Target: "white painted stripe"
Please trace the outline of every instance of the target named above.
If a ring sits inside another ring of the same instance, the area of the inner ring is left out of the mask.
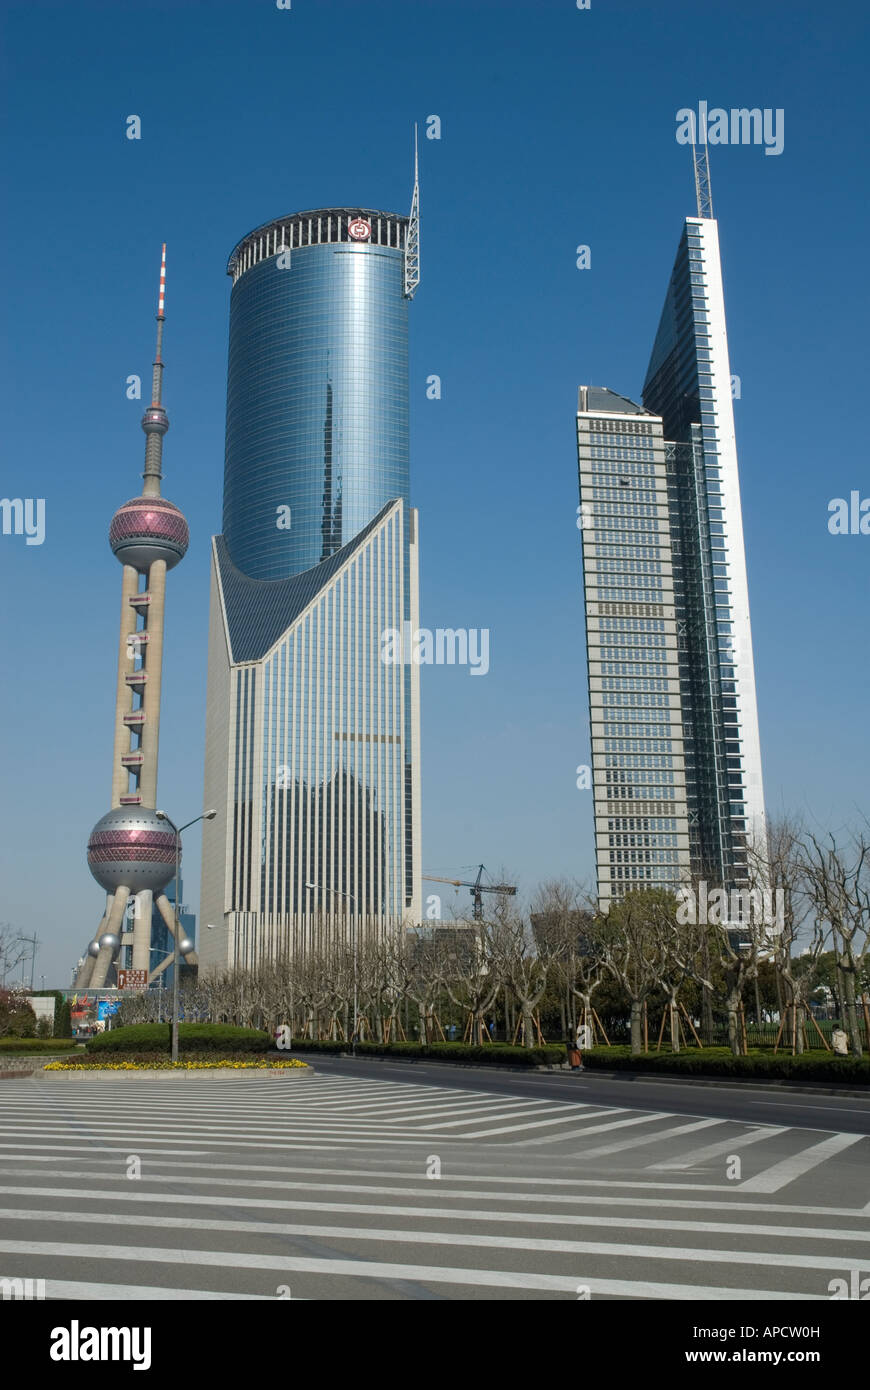
[[[763,1262],[794,1269],[861,1271],[866,1265],[866,1256],[835,1253],[794,1254],[776,1251],[740,1251],[656,1245],[491,1236],[478,1233],[454,1233],[439,1231],[417,1231],[294,1224],[286,1227],[286,1233],[346,1240],[373,1240],[379,1243],[401,1243],[558,1254],[730,1264],[743,1266]],[[200,1250],[191,1248],[108,1245],[85,1243],[1,1240],[0,1253],[29,1255],[32,1259],[43,1255],[59,1259],[68,1257],[107,1260],[133,1260],[139,1263],[184,1263],[188,1265],[276,1269],[293,1268],[294,1259],[248,1252]],[[529,1275],[533,1279],[547,1276]]]
[[[218,1196],[128,1192],[112,1194],[92,1200],[164,1205],[239,1207],[267,1210],[321,1212],[331,1216],[381,1216],[519,1225],[587,1226],[671,1232],[685,1232],[695,1235],[770,1236],[794,1239],[870,1242],[870,1231],[859,1235],[852,1230],[771,1224],[674,1220],[650,1218],[589,1215],[575,1213],[497,1212],[460,1208],[292,1200],[260,1199]],[[155,1217],[128,1212],[56,1211],[50,1208],[0,1208],[0,1217],[65,1225],[75,1223],[154,1228]],[[160,1215],[160,1227],[265,1234],[336,1234],[337,1228],[325,1224],[307,1227],[268,1221],[239,1221],[232,1219],[201,1219]],[[3,1195],[48,1196],[55,1198],[82,1197],[77,1189],[40,1189],[0,1187]],[[368,1229],[354,1227],[360,1240],[370,1237]],[[512,1243],[513,1237],[497,1238]]]
[[[354,1109],[375,1110],[394,1108],[414,1109],[443,1106],[493,1108],[502,1105],[536,1108],[557,1103],[551,1098],[494,1095],[436,1090],[429,1092],[417,1086],[412,1093],[399,1088],[396,1093],[365,1092],[355,1088],[338,1092],[318,1087],[312,1080],[289,1093],[276,1085],[272,1079],[258,1089],[250,1079],[243,1088],[247,1095],[236,1091],[233,1098],[214,1094],[214,1083],[209,1083],[209,1094],[202,1090],[192,1094],[189,1088],[196,1084],[189,1081],[181,1099],[176,1091],[169,1094],[149,1093],[147,1099],[151,1109],[180,1108],[192,1103],[201,1110],[243,1113],[249,1109],[250,1093],[254,1091],[258,1102],[266,1101],[282,1108],[292,1107],[309,1108],[313,1106],[334,1107],[349,1099]],[[70,1093],[65,1089],[63,1097],[45,1092],[39,1098],[0,1105],[0,1110],[9,1113],[17,1111],[33,1112],[43,1109],[47,1103],[59,1102],[61,1107],[75,1109]],[[128,1101],[131,1109],[138,1107],[145,1098],[144,1085],[131,1093],[128,1081],[122,1091],[112,1088],[111,1101],[116,1104],[119,1098]],[[96,1108],[108,1109],[108,1104],[100,1105],[100,1098],[105,1096],[111,1084],[103,1082],[91,1090]],[[558,1102],[565,1106],[579,1105],[581,1109],[589,1104],[566,1098]],[[86,1083],[79,1081],[75,1093]]]
[[[575,1108],[564,1102],[553,1105],[540,1104],[534,1108],[520,1103],[505,1110],[500,1110],[495,1113],[466,1115],[461,1119],[448,1122],[420,1126],[423,1131],[437,1129],[448,1129],[473,1122],[477,1119],[491,1121],[519,1118],[529,1114],[544,1115],[558,1113],[560,1117],[570,1121],[575,1115]]]
[[[79,1153],[92,1156],[99,1153],[116,1154],[123,1151],[127,1146],[120,1147],[105,1145],[98,1146],[87,1144],[76,1145],[64,1143],[35,1144],[29,1139],[28,1144],[31,1149],[44,1149],[49,1151],[49,1161],[60,1155]],[[17,1161],[23,1156],[16,1151],[21,1148],[24,1141],[10,1143],[0,1142],[0,1149],[16,1150],[13,1156]],[[185,1157],[207,1157],[210,1150],[201,1148],[196,1150],[185,1150]],[[147,1150],[151,1155],[164,1154],[172,1155],[177,1152],[175,1148],[155,1148]],[[0,1161],[5,1161],[5,1155],[0,1154]]]
[[[307,1128],[294,1131],[294,1137],[274,1142],[263,1139],[248,1141],[237,1138],[220,1138],[200,1134],[198,1138],[173,1137],[173,1143],[187,1151],[189,1145],[207,1143],[210,1148],[197,1150],[204,1153],[226,1149],[257,1149],[280,1150],[304,1147],[325,1149],[391,1145],[398,1147],[403,1144],[412,1147],[423,1142],[422,1137],[412,1132],[386,1134],[377,1130],[377,1137],[367,1137],[366,1133],[336,1131],[332,1143],[308,1142],[332,1137],[332,1131],[325,1132],[313,1126],[309,1135]],[[152,1151],[148,1148],[153,1137],[132,1127],[98,1135],[101,1139],[123,1141],[120,1147],[136,1144],[144,1151]],[[67,1144],[34,1144],[32,1139],[27,1139],[29,1146],[55,1152],[67,1150]],[[1,1144],[2,1148],[20,1148],[26,1142],[23,1138],[19,1143]],[[426,1142],[438,1136],[426,1135]],[[165,1133],[160,1131],[159,1137],[165,1137]],[[159,1152],[172,1152],[168,1148]],[[459,1137],[453,1136],[457,1143]]]
[[[856,1217],[870,1216],[870,1203],[864,1208],[795,1205],[736,1200],[737,1186],[717,1187],[695,1184],[642,1182],[639,1190],[655,1192],[655,1196],[629,1196],[580,1193],[488,1190],[452,1187],[453,1182],[481,1183],[490,1189],[506,1182],[543,1184],[554,1182],[572,1186],[630,1187],[638,1191],[638,1183],[553,1179],[510,1179],[499,1176],[445,1175],[437,1182],[447,1200],[469,1200],[533,1204],[582,1206],[678,1208],[682,1210],[767,1212],[782,1215],[819,1216],[853,1222]],[[429,1200],[433,1187],[389,1186],[363,1181],[345,1184],[328,1181],[333,1176],[363,1177],[357,1169],[293,1168],[294,1173],[309,1172],[323,1181],[316,1191],[323,1195],[335,1192],[382,1196],[423,1197]],[[82,1178],[82,1185],[72,1190],[76,1197],[93,1194],[92,1171],[77,1172],[66,1169],[41,1170],[36,1177]],[[224,1178],[186,1174],[184,1179],[185,1187],[196,1184],[211,1188],[232,1187],[238,1196],[243,1190],[240,1177]],[[251,1190],[270,1189],[312,1191],[311,1182],[249,1178],[245,1181]],[[164,1163],[167,1172],[159,1177],[143,1176],[139,1181],[145,1189],[152,1183],[162,1195],[166,1176],[178,1176],[176,1163]],[[226,1169],[238,1174],[264,1171],[274,1174],[276,1168],[266,1165],[217,1165],[217,1170]],[[116,1171],[100,1174],[101,1181],[129,1184],[125,1174]],[[28,1168],[8,1172],[31,1175],[30,1161],[49,1162],[53,1159],[28,1155]],[[45,1190],[36,1182],[20,1190],[35,1197]],[[685,1191],[700,1191],[711,1194],[703,1200],[685,1199]],[[418,1181],[406,1173],[386,1172],[386,1176]],[[716,1192],[727,1193],[727,1200],[715,1199]],[[662,1195],[660,1189],[677,1193],[673,1198]],[[114,1194],[104,1193],[100,1197],[110,1201]]]
[[[574,1139],[582,1139],[590,1135],[650,1122],[675,1118],[667,1112],[651,1112],[638,1116],[603,1124],[590,1126],[584,1129],[573,1131],[570,1135],[559,1135],[559,1142]],[[554,1141],[550,1138],[520,1141],[517,1147],[539,1146],[543,1144],[550,1144]]]
[[[494,1129],[483,1129],[470,1132],[463,1132],[454,1137],[464,1139],[483,1138],[505,1134],[511,1134],[530,1129],[537,1129],[557,1125],[574,1123],[578,1117],[572,1108],[570,1113],[562,1114],[555,1118],[505,1126]],[[614,1107],[609,1107],[601,1110],[592,1110],[583,1118],[592,1119],[616,1113],[625,1113]],[[544,1142],[548,1143],[560,1140],[565,1136],[551,1134]]]
[[[71,1299],[125,1301],[167,1301],[204,1300],[260,1301],[274,1298],[274,1295],[227,1292],[189,1288],[169,1288],[162,1286],[144,1286],[86,1282],[45,1278],[45,1299]],[[9,1274],[0,1275],[0,1279],[17,1277]]]
[[[134,1302],[202,1300],[218,1300],[270,1302],[277,1301],[274,1294],[239,1294],[217,1293],[210,1289],[163,1289],[145,1284],[92,1284],[70,1279],[46,1279],[46,1298],[80,1298],[84,1300]],[[650,1283],[632,1279],[593,1279],[589,1286],[593,1294],[623,1295],[628,1298],[677,1298],[683,1300],[721,1301],[729,1297],[752,1301],[768,1301],[772,1298],[787,1298],[791,1300],[806,1300],[815,1294],[798,1294],[767,1290],[712,1289],[701,1284],[676,1284]],[[305,1302],[304,1298],[295,1295],[292,1302]]]
[[[581,1150],[578,1156],[584,1159],[609,1155],[665,1141],[671,1138],[714,1126],[719,1127],[728,1122],[720,1119],[706,1119],[658,1131],[654,1134],[646,1134],[606,1145]]]
[[[455,1173],[452,1180],[484,1183],[493,1190],[499,1184],[547,1186],[622,1188],[675,1191],[682,1193],[692,1191],[733,1193],[734,1184],[713,1184],[706,1182],[664,1182],[644,1179],[622,1180],[577,1177],[569,1178],[506,1176],[492,1174],[480,1177],[467,1173]],[[114,1155],[130,1153],[130,1146],[52,1144],[36,1145],[31,1142],[31,1152],[26,1155],[18,1152],[22,1147],[20,1143],[5,1145],[0,1142],[0,1147],[15,1150],[13,1154],[0,1156],[0,1162],[21,1161],[25,1157],[31,1162],[56,1160],[59,1154],[83,1153],[90,1159],[101,1153]],[[221,1154],[210,1150],[190,1150],[185,1148],[184,1155],[201,1157],[211,1168],[251,1171],[251,1165],[220,1163]],[[320,1149],[331,1152],[354,1146],[334,1144],[325,1145],[285,1143],[273,1146],[261,1144],[239,1145],[230,1147],[277,1148],[283,1152],[288,1149]],[[313,1170],[295,1169],[325,1174],[359,1176],[359,1169],[344,1169],[321,1168]],[[384,1169],[378,1159],[377,1172],[379,1177],[408,1178],[406,1172]],[[149,1158],[162,1154],[177,1155],[177,1149],[142,1148]],[[32,1152],[35,1148],[48,1149],[48,1154],[43,1156]],[[275,1172],[275,1165],[261,1165],[264,1171]],[[358,1157],[364,1166],[367,1161],[367,1155],[362,1151]],[[520,1150],[525,1145],[521,1142],[513,1147]],[[169,1166],[176,1171],[176,1163]],[[397,1143],[391,1148],[401,1148]]]
[[[686,1169],[697,1163],[724,1153],[729,1153],[765,1139],[770,1139],[789,1132],[788,1128],[770,1126],[749,1131],[741,1135],[737,1135],[710,1145],[696,1149],[684,1154],[678,1159],[672,1159],[647,1166],[649,1171],[676,1171]]]
[[[739,1190],[743,1192],[755,1192],[770,1193],[775,1192],[866,1137],[861,1135],[838,1133],[774,1165],[762,1173],[741,1183]]]

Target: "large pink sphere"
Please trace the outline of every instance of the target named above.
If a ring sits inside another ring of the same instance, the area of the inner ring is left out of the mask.
[[[89,839],[87,854],[89,868],[97,881],[107,892],[113,892],[123,884],[132,893],[147,889],[158,894],[175,875],[175,834],[153,809],[140,807],[122,807],[110,811],[96,824]]]
[[[109,535],[110,544],[114,554],[123,563],[145,572],[156,558],[164,560],[169,570],[183,558],[189,543],[189,529],[183,514],[176,506],[164,498],[140,496],[123,504],[112,519]]]

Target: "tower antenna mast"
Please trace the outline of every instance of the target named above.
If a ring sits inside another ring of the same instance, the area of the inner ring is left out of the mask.
[[[166,243],[162,247],[158,302],[156,346],[152,379],[152,400],[143,420],[143,427],[146,432],[146,447],[143,495],[159,496],[162,473],[162,449],[163,437],[170,425],[162,401],[162,381],[164,366],[162,358],[162,346],[165,316],[166,258]]]
[[[713,219],[712,194],[709,169],[708,150],[706,138],[698,145],[693,138],[692,149],[694,176],[698,217],[704,219]]]
[[[404,260],[404,294],[406,298],[412,298],[420,282],[419,215],[418,131],[416,122],[414,128],[414,179],[412,199],[406,236]]]

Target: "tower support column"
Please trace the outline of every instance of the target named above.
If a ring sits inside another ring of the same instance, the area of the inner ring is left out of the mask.
[[[167,563],[162,559],[156,559],[151,564],[148,574],[148,586],[151,597],[147,621],[148,641],[145,662],[148,677],[144,690],[143,702],[146,716],[142,734],[143,760],[139,782],[143,805],[152,808],[156,806],[160,708]]]
[[[106,925],[106,932],[120,936],[128,899],[130,895],[129,888],[125,886],[120,886],[116,889]],[[115,955],[115,947],[101,945],[99,954],[96,958],[89,984],[92,989],[102,988],[105,984],[107,976]]]
[[[153,891],[143,890],[137,894],[133,928],[132,969],[148,971],[150,964],[150,949]]]
[[[131,733],[124,721],[124,716],[133,710],[133,689],[127,685],[126,676],[134,670],[134,645],[132,640],[136,631],[137,613],[130,600],[138,591],[138,574],[135,568],[125,564],[123,569],[120,629],[118,658],[111,804],[113,808],[121,806],[120,797],[127,793],[129,785],[129,772],[121,762],[122,756],[131,750]]]

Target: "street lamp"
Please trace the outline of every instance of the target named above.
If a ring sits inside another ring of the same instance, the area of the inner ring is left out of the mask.
[[[358,1030],[358,972],[356,926],[356,917],[354,912],[351,919],[352,933],[352,943],[354,967],[353,1033],[352,1038],[352,1056],[356,1057],[356,1045]],[[304,885],[310,890],[331,892],[346,898],[352,903],[356,902],[355,896],[338,889],[324,886],[323,888],[315,883],[308,882]]]
[[[164,811],[158,810],[156,814],[158,819],[165,820],[174,831],[175,839],[174,948],[171,1035],[171,1060],[174,1064],[178,1059],[178,996],[181,938],[179,910],[180,844],[180,833],[200,821],[214,819],[218,813],[213,809],[204,813],[179,828]]]

